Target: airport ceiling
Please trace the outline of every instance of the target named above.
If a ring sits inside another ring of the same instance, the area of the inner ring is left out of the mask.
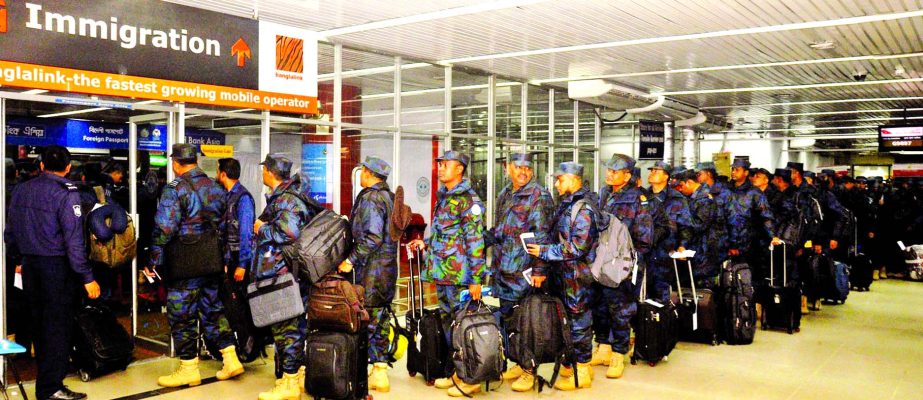
[[[459,66],[552,87],[567,88],[567,82],[596,77],[614,85],[613,95],[627,105],[642,106],[660,96],[706,114],[712,130],[770,134],[874,134],[876,126],[899,122],[901,118],[923,118],[923,3],[915,0],[473,0],[167,0],[177,3],[319,31],[323,40],[350,48],[403,56],[406,63],[423,62]],[[357,51],[344,53],[344,71],[388,65],[389,57]],[[404,84],[432,85],[433,72],[406,73]],[[332,52],[321,50],[319,72],[332,71]],[[826,142],[831,147],[860,145],[869,139]]]

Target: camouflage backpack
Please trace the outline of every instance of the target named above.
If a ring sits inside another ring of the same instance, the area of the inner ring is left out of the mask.
[[[102,234],[91,229],[89,237],[89,259],[106,265],[111,268],[116,268],[133,260],[136,255],[137,247],[136,230],[131,216],[127,214],[125,210],[115,204],[107,204],[103,187],[96,186],[94,190],[98,201],[102,206],[95,209],[91,212],[89,218],[104,218],[106,226],[113,231]],[[123,218],[127,219],[124,225],[124,229],[121,229],[121,223],[116,224],[112,222]]]

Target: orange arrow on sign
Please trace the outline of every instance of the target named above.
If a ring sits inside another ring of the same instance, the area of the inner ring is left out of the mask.
[[[231,48],[231,55],[237,57],[237,66],[242,69],[245,65],[245,58],[247,59],[252,58],[251,50],[241,36],[234,44]]]

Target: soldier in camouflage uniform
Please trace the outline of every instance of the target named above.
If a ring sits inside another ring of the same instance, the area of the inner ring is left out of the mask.
[[[611,288],[593,283],[593,322],[596,341],[599,343],[591,361],[590,365],[608,365],[607,378],[613,379],[621,377],[624,371],[624,357],[629,351],[631,320],[637,310],[636,286],[630,279],[620,284],[618,288]],[[601,200],[600,208],[618,218],[628,229],[639,261],[642,265],[650,250],[653,239],[653,222],[646,196],[642,192],[634,183],[634,174],[635,160],[627,155],[614,154],[611,159],[605,162],[606,172],[605,181],[609,194],[606,198]]]
[[[713,162],[703,162],[696,165],[697,176],[698,182],[705,185],[709,193],[717,204],[718,210],[716,217],[715,227],[720,230],[719,235],[719,243],[717,249],[718,259],[721,264],[727,260],[729,248],[728,245],[728,220],[730,201],[732,193],[723,183],[716,181],[717,173],[716,168]]]
[[[352,234],[354,245],[350,254],[339,267],[339,272],[348,273],[355,269],[356,279],[365,288],[366,308],[370,315],[369,332],[369,359],[374,364],[369,379],[369,389],[387,393],[391,389],[387,373],[389,360],[385,352],[389,346],[390,322],[390,306],[395,294],[397,274],[397,259],[398,243],[394,241],[389,233],[389,228],[394,199],[386,181],[391,171],[391,165],[377,157],[368,157],[362,164],[360,183],[363,188],[354,202],[350,216]]]
[[[692,260],[693,272],[696,287],[711,289],[716,288],[721,266],[720,256],[718,251],[722,234],[717,221],[719,213],[717,202],[709,192],[709,188],[705,185],[698,182],[697,173],[693,170],[675,171],[672,178],[674,188],[688,198],[690,213],[694,222],[693,227],[694,231],[692,241],[688,248],[697,252]],[[682,281],[687,281],[686,275],[681,268],[680,275]]]
[[[592,334],[591,287],[593,280],[590,270],[590,261],[595,259],[596,242],[598,238],[597,219],[597,205],[592,202],[589,189],[583,186],[583,166],[574,162],[563,162],[555,173],[556,181],[555,186],[560,196],[561,201],[555,213],[553,234],[561,239],[558,243],[550,245],[528,244],[528,253],[546,261],[555,262],[554,286],[562,296],[571,321],[571,331],[575,353],[576,374],[569,365],[554,386],[560,390],[575,390],[579,380],[579,388],[589,388],[591,384]]]
[[[223,306],[218,297],[219,276],[210,276],[172,281],[167,284],[167,315],[176,352],[181,361],[179,368],[170,375],[159,377],[158,384],[165,387],[192,386],[202,383],[198,366],[197,325],[198,320],[207,340],[217,344],[223,356],[223,368],[215,375],[220,381],[242,374],[244,370],[236,355],[235,339],[223,312]],[[225,191],[197,166],[197,150],[189,144],[175,144],[172,149],[172,166],[177,178],[165,187],[156,211],[149,268],[145,268],[145,274],[150,277],[156,276],[151,268],[156,269],[164,264],[164,246],[183,235],[202,234],[210,223],[217,227],[224,212],[226,197]]]
[[[765,195],[751,184],[749,180],[750,162],[744,159],[736,158],[732,164],[733,193],[729,218],[729,232],[730,246],[729,255],[733,258],[747,262],[751,269],[752,279],[755,286],[763,285],[768,274],[768,250],[763,248],[760,244],[760,237],[770,238],[773,243],[780,243],[775,232],[774,216]]]
[[[481,286],[486,283],[488,275],[486,260],[486,251],[484,217],[484,206],[472,187],[471,183],[464,175],[469,163],[469,157],[455,151],[448,151],[437,159],[439,180],[444,185],[439,191],[434,211],[430,237],[426,241],[414,240],[408,245],[413,249],[428,249],[428,268],[423,270],[422,279],[436,284],[439,309],[451,317],[465,305],[460,302],[461,291],[467,288],[473,301],[479,301],[481,297]],[[480,392],[481,384],[468,384],[454,377],[436,380],[435,387],[442,389],[449,389],[448,394],[453,397]]]
[[[512,315],[513,308],[528,292],[531,287],[540,287],[546,278],[547,263],[526,253],[519,235],[533,232],[535,243],[552,244],[550,235],[554,206],[553,198],[547,190],[533,180],[532,158],[530,154],[512,154],[506,166],[511,182],[500,192],[494,226],[488,236],[487,245],[493,249],[493,256],[491,269],[493,294],[500,298],[500,308],[504,323],[502,327],[506,338],[506,322]],[[534,377],[530,370],[523,370],[519,365],[515,365],[503,374],[503,380],[517,380],[511,385],[514,391],[522,392],[531,390],[534,385]],[[522,273],[531,269],[532,280],[528,282]],[[504,345],[507,352],[510,346]]]
[[[779,194],[770,197],[769,202],[777,223],[777,232],[785,247],[784,251],[778,245],[773,253],[775,264],[774,279],[773,286],[782,286],[783,272],[780,267],[786,264],[788,282],[784,282],[785,286],[797,281],[798,277],[795,256],[802,232],[803,222],[799,220],[801,214],[797,208],[797,189],[792,185],[791,176],[791,171],[784,169],[776,169],[772,179],[772,185]]]
[[[288,265],[282,254],[282,247],[295,242],[300,238],[301,229],[312,220],[318,211],[300,199],[298,195],[307,196],[298,180],[290,178],[292,162],[283,155],[269,154],[262,163],[262,177],[264,185],[272,190],[267,199],[265,208],[254,224],[256,247],[256,257],[252,266],[251,274],[256,282],[289,273],[297,276],[298,272]],[[259,394],[259,400],[284,400],[301,398],[301,384],[304,380],[303,372],[300,368],[305,364],[304,350],[307,331],[307,322],[304,314],[294,318],[274,324],[269,327],[274,339],[277,357],[281,358],[283,377],[277,380],[273,390]],[[302,279],[299,284],[304,303],[307,309],[308,282]]]
[[[662,161],[657,161],[650,169],[648,180],[651,185],[649,199],[651,206],[654,224],[654,235],[653,248],[650,254],[647,266],[648,278],[648,293],[653,293],[649,297],[656,301],[663,302],[669,301],[671,286],[675,284],[674,265],[670,255],[676,251],[684,251],[693,240],[694,222],[689,209],[687,199],[680,193],[668,186],[672,165]]]

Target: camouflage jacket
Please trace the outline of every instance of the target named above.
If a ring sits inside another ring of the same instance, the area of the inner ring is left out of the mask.
[[[652,248],[654,231],[653,222],[649,201],[639,188],[626,185],[618,191],[613,193],[610,186],[607,196],[600,196],[606,203],[600,205],[601,209],[616,216],[628,229],[631,235],[634,247],[639,257],[643,261]]]
[[[178,177],[164,188],[155,214],[150,255],[150,262],[152,266],[162,266],[164,261],[163,249],[170,241],[179,236],[201,234],[208,228],[209,224],[219,228],[226,205],[226,193],[224,189],[197,167]]]
[[[742,254],[746,254],[753,248],[757,246],[763,235],[771,239],[775,235],[774,216],[765,195],[748,181],[733,189],[733,194],[731,203],[731,210],[728,221],[730,248],[739,250]]]
[[[531,267],[533,276],[545,276],[546,262],[526,253],[519,234],[530,232],[535,234],[535,242],[539,244],[549,244],[553,242],[550,235],[553,221],[554,202],[550,193],[533,180],[515,192],[510,184],[502,190],[498,199],[494,226],[490,231],[488,246],[492,247],[493,253],[492,264],[493,286],[494,294],[503,299],[510,300],[518,300],[531,285],[521,273]]]
[[[436,205],[434,210],[430,236],[427,240],[429,267],[423,271],[422,280],[443,285],[459,285],[484,284],[488,275],[486,260],[486,251],[484,217],[485,209],[480,199],[473,189],[469,180],[465,179],[450,191],[445,187],[440,188]]]
[[[598,237],[598,233],[596,205],[588,201],[581,207],[574,220],[572,220],[572,209],[578,201],[585,198],[589,192],[588,188],[583,188],[574,194],[563,197],[554,214],[555,223],[553,233],[559,238],[554,244],[543,246],[540,256],[543,260],[557,262],[556,268],[559,275],[566,281],[577,281],[588,285],[593,279],[589,269],[589,263],[595,259],[595,247]]]
[[[316,210],[306,204],[293,194],[289,192],[298,190],[293,180],[287,180],[282,183],[267,196],[267,205],[258,219],[264,222],[255,236],[256,244],[256,251],[251,273],[255,279],[264,279],[272,277],[284,272],[297,273],[289,269],[282,255],[282,249],[284,245],[292,244],[300,238],[301,229],[317,214]]]
[[[717,204],[718,212],[715,225],[721,227],[719,242],[717,249],[718,259],[722,262],[726,260],[729,248],[728,228],[728,216],[730,213],[730,205],[732,193],[726,186],[719,182],[715,182],[714,186],[709,186],[709,192]]]
[[[687,247],[692,242],[695,223],[691,215],[687,200],[684,196],[673,188],[667,187],[658,194],[651,191],[650,202],[653,216],[654,228],[654,246],[650,256],[656,259],[667,259],[670,253],[681,247]]]
[[[689,207],[694,222],[693,227],[694,232],[692,240],[688,248],[696,251],[693,261],[696,278],[718,276],[719,268],[722,261],[718,253],[723,232],[716,219],[720,212],[716,201],[710,193],[707,186],[701,185],[689,198]]]
[[[389,304],[394,297],[397,274],[397,259],[398,243],[393,240],[388,232],[393,204],[393,197],[386,182],[381,182],[368,188],[363,189],[358,195],[353,205],[350,216],[352,234],[354,245],[348,258],[353,265],[357,281],[366,289],[366,305],[370,307],[379,307]]]

